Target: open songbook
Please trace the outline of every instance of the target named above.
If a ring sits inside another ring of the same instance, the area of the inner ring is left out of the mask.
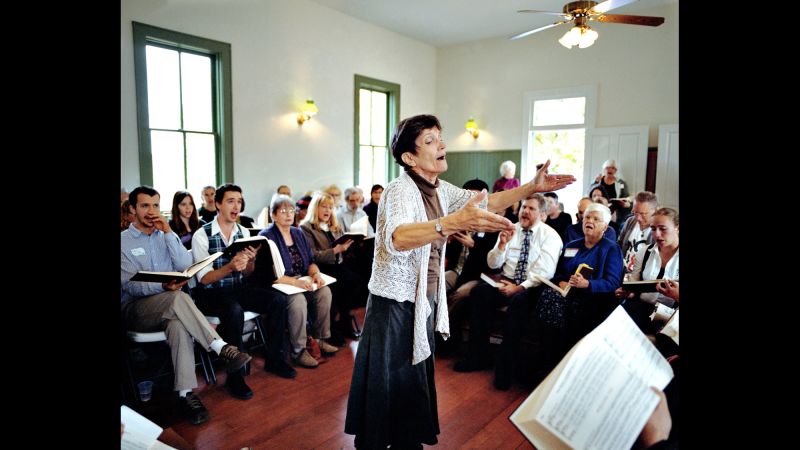
[[[276,283],[271,286],[280,291],[290,295],[292,294],[304,292],[312,292],[322,287],[313,282],[310,276],[304,276],[297,279],[307,281],[312,284],[312,289],[308,290],[292,285],[280,283]],[[337,281],[336,278],[330,276],[320,272],[320,274],[324,281],[326,286],[331,284]]]
[[[569,284],[563,289],[546,278],[538,274],[533,274],[533,278],[538,280],[560,293],[563,297],[567,296],[571,288]],[[576,269],[575,274],[580,273],[587,281],[595,269],[582,262]]]
[[[245,238],[237,239],[225,248],[224,253],[226,256],[230,256],[234,255],[245,248],[250,247],[256,248],[260,245],[266,245],[267,238],[265,236],[258,235]]]
[[[187,280],[191,278],[199,271],[210,264],[215,260],[224,254],[222,252],[217,252],[191,265],[185,270],[182,272],[164,272],[142,271],[137,272],[134,276],[130,278],[130,281],[155,282],[164,283],[168,283],[174,280],[181,281]]]
[[[631,448],[659,401],[659,397],[651,390],[650,385],[663,390],[674,375],[669,364],[629,317],[622,307],[618,306],[606,320],[577,343],[552,371],[510,417],[511,421],[538,450],[562,449],[585,449],[610,450]]]

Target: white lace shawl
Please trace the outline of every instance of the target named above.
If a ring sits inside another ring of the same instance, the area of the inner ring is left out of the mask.
[[[368,287],[371,293],[400,302],[404,301],[415,302],[415,308],[412,365],[425,360],[431,353],[426,330],[426,320],[432,311],[426,296],[428,264],[431,250],[430,243],[413,249],[402,251],[395,249],[392,242],[392,235],[397,227],[404,224],[428,221],[421,194],[413,179],[404,171],[400,176],[391,182],[384,191],[378,206],[375,251],[371,276]],[[445,216],[462,208],[466,202],[476,194],[472,191],[461,189],[441,179],[437,194]],[[449,336],[449,321],[445,291],[444,277],[445,245],[440,260],[440,272],[436,302],[436,317],[435,330],[440,332],[446,340]],[[485,200],[478,206],[485,209],[488,202]]]

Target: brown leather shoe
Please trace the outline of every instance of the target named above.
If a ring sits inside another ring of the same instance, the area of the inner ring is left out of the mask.
[[[309,354],[307,350],[303,349],[300,354],[292,358],[295,365],[307,368],[315,368],[319,366],[319,362]]]

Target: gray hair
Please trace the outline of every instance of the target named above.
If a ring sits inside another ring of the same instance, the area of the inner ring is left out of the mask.
[[[363,193],[356,187],[349,187],[345,189],[344,194],[344,200],[347,201],[351,195],[355,193],[359,193],[363,197]]]
[[[505,175],[506,171],[511,170],[516,170],[516,165],[513,161],[509,160],[503,162],[500,166],[499,170],[501,176]]]
[[[602,170],[604,170],[608,167],[614,167],[618,169],[619,171],[619,168],[615,160],[613,159],[609,159],[605,161],[602,166]]]
[[[275,214],[280,207],[285,204],[291,206],[294,210],[295,204],[291,197],[287,195],[283,194],[275,194],[272,198],[270,206],[270,210],[272,214]]]
[[[611,214],[610,209],[606,206],[602,204],[598,203],[592,203],[585,209],[584,214],[584,218],[587,217],[590,212],[600,212],[603,222],[607,225],[611,222]]]
[[[656,194],[648,191],[640,191],[635,195],[634,200],[637,204],[640,203],[649,203],[654,210],[658,208],[658,202]]]

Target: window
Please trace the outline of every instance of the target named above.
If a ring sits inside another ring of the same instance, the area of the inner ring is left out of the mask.
[[[387,183],[397,176],[400,167],[393,160],[389,147],[389,133],[395,128],[399,115],[400,85],[356,75],[355,76],[355,122],[354,184],[362,189],[367,197],[372,185],[379,184],[385,187]]]
[[[134,51],[137,97],[137,115],[139,134],[140,178],[142,184],[151,185],[161,193],[161,210],[170,211],[172,196],[176,191],[186,189],[192,193],[196,204],[201,205],[200,191],[203,186],[221,184],[223,180],[232,180],[232,154],[230,44],[223,43],[154,27],[134,22]]]
[[[584,166],[584,151],[586,143],[586,129],[594,127],[594,116],[596,97],[596,88],[592,87],[529,92],[525,94],[526,116],[527,127],[524,142],[528,145],[523,150],[522,159],[525,163],[520,173],[521,179],[528,180],[534,176],[535,165],[550,159],[549,173],[573,174],[577,179],[575,183],[557,192],[560,202],[564,204],[565,212],[574,216],[579,199],[583,197],[584,187],[589,185],[594,180],[583,180]]]

